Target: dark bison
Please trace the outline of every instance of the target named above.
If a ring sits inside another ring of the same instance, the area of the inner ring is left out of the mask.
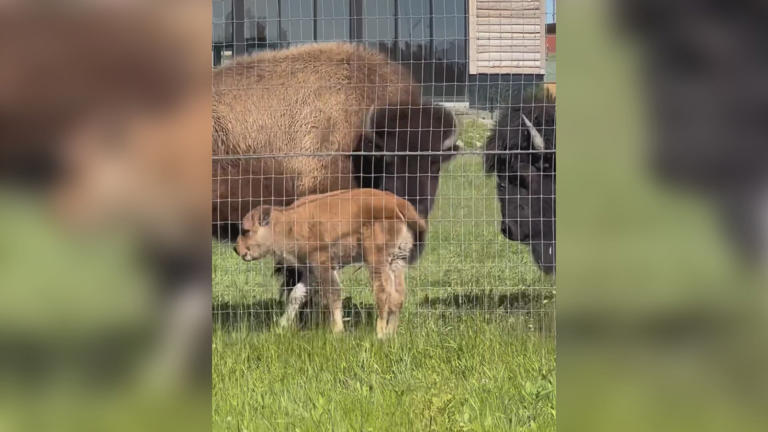
[[[530,245],[533,257],[541,270],[549,274],[555,271],[556,242],[555,237],[555,110],[554,99],[549,95],[532,97],[531,103],[507,107],[501,112],[496,126],[486,142],[484,160],[485,171],[496,175],[498,196],[502,214],[501,231],[508,239]]]
[[[424,101],[421,96],[421,87],[404,67],[390,61],[383,55],[359,45],[343,43],[323,43],[306,45],[285,50],[263,52],[217,69],[213,72],[213,223],[218,235],[226,234],[230,239],[237,234],[236,226],[251,209],[263,204],[286,206],[303,196],[350,188],[369,187],[391,192],[409,201],[424,219],[430,213],[436,195],[441,165],[457,153],[457,121],[448,109]],[[288,287],[295,285],[301,277],[297,271],[286,271]]]

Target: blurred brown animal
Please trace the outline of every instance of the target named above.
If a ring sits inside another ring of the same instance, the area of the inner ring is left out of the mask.
[[[142,2],[87,2],[58,7],[36,2],[13,2],[0,8],[0,52],[11,61],[0,73],[0,184],[22,187],[23,192],[51,199],[54,220],[94,242],[120,231],[128,231],[135,241],[130,249],[142,265],[127,259],[125,265],[142,273],[136,288],[156,293],[150,307],[142,308],[145,318],[137,323],[137,330],[96,338],[85,350],[99,353],[103,341],[134,346],[134,336],[125,344],[121,340],[131,334],[145,334],[152,339],[136,346],[141,352],[116,367],[126,373],[146,367],[144,379],[151,384],[187,385],[189,377],[204,387],[210,383],[211,334],[210,273],[210,238],[205,230],[210,226],[208,183],[210,179],[210,71],[200,67],[210,60],[210,50],[204,49],[210,41],[210,8],[153,4],[150,11]],[[102,376],[86,361],[81,362],[101,380]],[[157,323],[157,331],[150,334],[146,323]],[[84,285],[90,282],[89,272],[82,272]],[[92,329],[100,335],[104,329]],[[104,286],[106,292],[116,287]]]
[[[414,242],[425,237],[427,225],[410,203],[390,193],[371,189],[355,189],[333,192],[304,198],[287,207],[260,206],[248,213],[243,220],[243,233],[238,238],[234,251],[246,261],[257,260],[269,255],[292,265],[306,267],[319,284],[324,301],[329,308],[333,332],[343,331],[340,284],[335,271],[351,264],[364,263],[371,278],[378,314],[376,333],[380,339],[395,333],[406,290],[404,274],[407,264],[417,259],[413,254]],[[281,323],[285,325],[294,319],[295,309],[289,308]],[[296,307],[301,303],[293,302]]]

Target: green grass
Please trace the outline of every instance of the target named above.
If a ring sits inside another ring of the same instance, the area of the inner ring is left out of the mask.
[[[461,128],[462,130],[460,139],[465,148],[472,150],[480,149],[485,145],[485,141],[489,132],[489,127],[484,123],[476,119],[467,119],[463,121]]]
[[[321,326],[308,325],[302,330],[280,333],[270,327],[283,308],[269,260],[245,264],[224,244],[213,244],[214,331],[213,344],[213,421],[216,430],[536,430],[554,430],[554,281],[537,270],[526,247],[503,239],[498,228],[499,211],[492,178],[484,176],[478,155],[458,156],[441,174],[440,189],[430,223],[427,249],[417,264],[410,269],[407,277],[408,295],[396,338],[382,343],[375,339],[373,327],[373,300],[365,270],[346,268],[342,274],[347,332],[337,337]]]
[[[551,344],[508,323],[489,322],[481,318],[465,316],[450,320],[405,321],[396,339],[380,343],[368,332],[351,332],[338,338],[321,329],[287,334],[264,332],[251,334],[216,332],[213,342],[214,367],[213,404],[214,430],[437,430],[506,430],[535,426],[542,430],[554,430],[554,352]]]

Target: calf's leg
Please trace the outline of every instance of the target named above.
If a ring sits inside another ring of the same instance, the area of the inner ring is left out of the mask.
[[[286,308],[278,323],[280,328],[285,328],[295,324],[296,316],[300,307],[304,302],[307,296],[308,289],[306,284],[303,281],[294,286],[289,295],[286,302]]]
[[[329,266],[314,266],[313,271],[320,287],[323,299],[329,310],[332,332],[337,333],[343,331],[342,310],[341,288],[340,283],[333,269]]]
[[[377,311],[376,334],[379,339],[386,337],[387,333],[387,326],[389,315],[389,309],[388,307],[390,292],[388,288],[388,276],[386,270],[379,266],[369,266],[369,270]]]
[[[387,335],[395,335],[399,321],[399,317],[405,297],[406,286],[405,283],[405,273],[404,268],[396,268],[398,267],[390,269],[389,271],[393,281],[392,287],[393,289],[390,294],[388,305],[389,313],[386,330]]]
[[[364,259],[371,281],[377,309],[376,336],[381,339],[387,336],[387,326],[390,308],[388,306],[393,289],[393,281],[388,271],[386,244],[386,234],[382,224],[376,224],[372,226],[364,228],[363,235],[363,253]]]
[[[297,312],[308,296],[309,278],[309,272],[303,271],[297,267],[277,264],[275,268],[275,272],[278,277],[282,277],[283,281],[282,286],[283,291],[286,295],[286,305],[284,313],[278,321],[279,328],[285,328],[295,324]]]

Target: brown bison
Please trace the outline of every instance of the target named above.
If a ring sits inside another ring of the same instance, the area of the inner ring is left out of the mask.
[[[341,43],[310,44],[285,50],[260,53],[215,70],[213,74],[213,222],[219,226],[238,223],[253,208],[261,204],[286,205],[304,196],[341,189],[368,187],[389,191],[411,202],[423,218],[430,212],[436,195],[441,164],[456,154],[457,123],[450,110],[423,102],[420,86],[405,68],[388,60],[384,55],[357,45]]]

